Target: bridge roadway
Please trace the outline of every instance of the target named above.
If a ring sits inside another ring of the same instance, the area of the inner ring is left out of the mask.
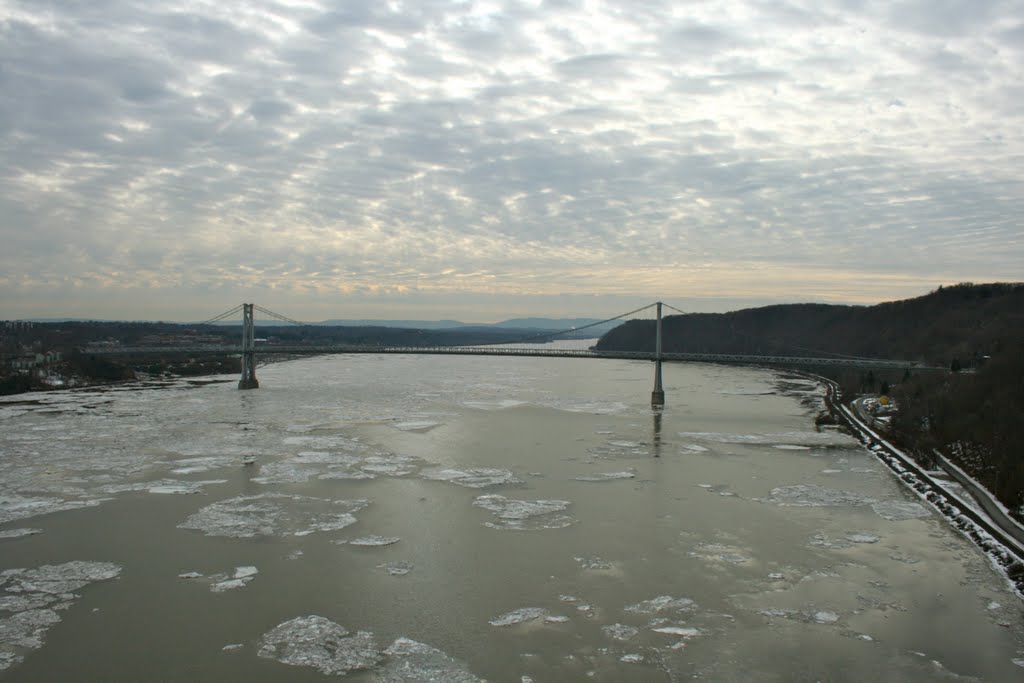
[[[584,349],[546,349],[542,347],[460,346],[413,346],[317,345],[267,345],[255,347],[258,354],[291,354],[314,355],[337,354],[404,354],[427,355],[514,356],[643,360],[654,361],[658,359],[655,352],[599,351]],[[873,369],[931,369],[925,365],[911,361],[833,357],[835,358],[698,353],[672,353],[662,352],[661,361],[722,363],[769,366],[828,366]],[[99,349],[83,349],[83,353],[94,355],[126,355],[167,353],[203,355],[235,355],[244,353],[242,345],[198,345],[194,346],[166,346],[118,347]]]

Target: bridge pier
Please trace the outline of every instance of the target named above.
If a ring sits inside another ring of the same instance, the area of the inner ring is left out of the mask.
[[[652,407],[657,408],[664,406],[665,402],[665,396],[662,383],[662,303],[657,301],[656,343],[655,344],[655,368],[654,387],[652,392],[651,401]]]
[[[254,327],[253,304],[243,304],[241,376],[238,385],[238,389],[243,390],[259,388],[259,384],[255,375],[255,340]]]

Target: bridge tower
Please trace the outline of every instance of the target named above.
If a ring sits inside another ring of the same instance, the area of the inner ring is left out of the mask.
[[[665,402],[665,396],[662,383],[662,302],[657,302],[656,340],[655,343],[655,368],[654,387],[651,398],[651,404],[653,408],[659,408],[664,406]]]
[[[255,337],[253,308],[254,304],[248,303],[243,305],[242,338],[242,354],[241,377],[237,387],[241,390],[258,388],[259,384],[255,375]]]

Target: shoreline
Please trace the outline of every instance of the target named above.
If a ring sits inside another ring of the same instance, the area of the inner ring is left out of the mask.
[[[830,414],[873,454],[919,499],[928,503],[957,531],[973,543],[989,560],[994,569],[1002,575],[1018,598],[1024,601],[1024,544],[1015,539],[1016,529],[1003,528],[998,518],[993,518],[962,500],[943,486],[911,458],[878,434],[850,411],[840,400],[838,383],[818,375],[818,380],[826,387],[825,402]]]

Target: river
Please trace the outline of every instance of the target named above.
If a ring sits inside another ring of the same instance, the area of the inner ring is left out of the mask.
[[[294,360],[259,368],[260,390],[240,392],[232,376],[6,397],[0,407],[0,681],[322,681],[338,675],[355,682],[442,681],[848,681],[1023,680],[1024,608],[983,555],[899,484],[873,456],[840,431],[814,429],[823,388],[805,379],[773,371],[691,364],[665,365],[665,411],[650,410],[652,364],[617,360],[420,356],[335,356]]]

